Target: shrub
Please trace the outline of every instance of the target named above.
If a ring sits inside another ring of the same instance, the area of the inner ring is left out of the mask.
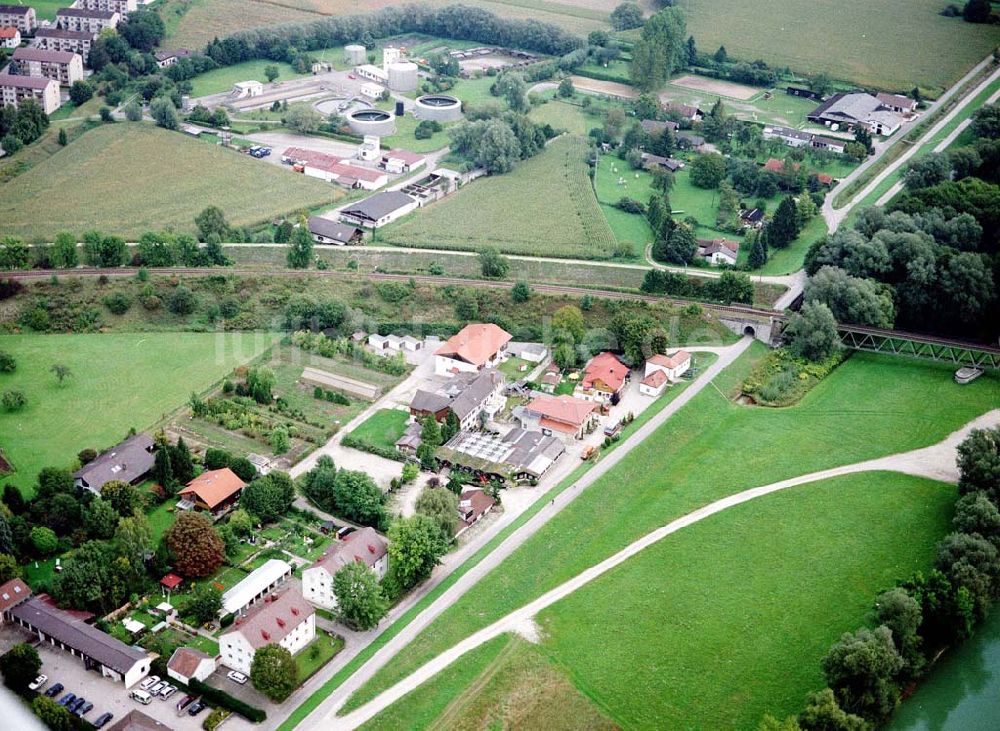
[[[177,287],[171,294],[168,299],[168,309],[175,314],[182,315],[188,315],[194,312],[197,305],[197,301],[193,292],[187,287],[182,285]]]
[[[11,354],[6,351],[0,351],[0,372],[10,373],[16,371],[16,360]]]
[[[116,292],[104,298],[103,302],[106,308],[115,315],[122,315],[130,309],[132,302],[131,297],[125,293],[121,292]]]
[[[2,399],[2,404],[5,410],[9,412],[13,412],[21,410],[26,406],[27,402],[25,394],[21,391],[17,389],[9,389],[3,392]]]
[[[189,688],[200,695],[211,704],[227,709],[242,716],[251,722],[260,723],[266,719],[266,713],[262,710],[240,700],[221,690],[208,685],[196,679],[192,679],[189,684]]]

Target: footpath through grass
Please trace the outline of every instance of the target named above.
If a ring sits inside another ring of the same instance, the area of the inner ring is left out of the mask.
[[[890,472],[847,476],[798,487],[734,507],[668,537],[539,614],[544,640],[537,648],[510,636],[495,639],[458,660],[437,676],[378,715],[362,728],[443,728],[455,721],[478,720],[478,728],[492,728],[503,708],[520,707],[555,683],[551,675],[570,676],[577,698],[587,698],[625,728],[753,728],[766,711],[782,717],[800,709],[805,693],[823,686],[818,659],[841,633],[863,623],[874,594],[899,578],[931,564],[934,542],[948,530],[954,487]],[[511,675],[502,656],[515,652],[545,659],[550,671],[535,678],[530,689],[492,679],[490,671]]]
[[[951,367],[857,353],[814,389],[799,405],[781,410],[737,406],[723,394],[733,394],[765,347],[755,346],[708,387],[629,455],[629,459],[588,489],[443,614],[349,701],[348,710],[370,699],[458,641],[595,564],[650,531],[715,500],[741,490],[824,469],[933,444],[1000,401],[1000,379],[984,377],[966,387],[953,384]]]
[[[186,333],[124,334],[46,334],[0,335],[0,349],[11,353],[17,361],[17,370],[11,374],[0,374],[0,391],[17,388],[25,393],[28,405],[20,412],[0,411],[0,447],[17,470],[7,481],[20,487],[25,496],[33,495],[37,473],[45,466],[64,467],[72,464],[78,452],[87,447],[104,449],[124,439],[130,427],[143,430],[186,402],[191,393],[203,390],[271,345],[272,339],[233,333]],[[71,374],[60,387],[50,368],[56,362],[70,367]]]

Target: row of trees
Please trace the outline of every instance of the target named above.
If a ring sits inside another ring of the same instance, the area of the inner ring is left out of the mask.
[[[967,639],[1000,593],[1000,428],[973,431],[958,447],[958,463],[961,474],[952,532],[938,544],[934,570],[918,574],[875,597],[870,625],[845,634],[830,648],[821,665],[829,687],[809,697],[806,709],[797,717],[781,723],[768,718],[761,728],[814,731],[860,730],[886,721],[899,702],[901,689],[922,678],[928,667],[928,660],[937,656],[941,650]]]

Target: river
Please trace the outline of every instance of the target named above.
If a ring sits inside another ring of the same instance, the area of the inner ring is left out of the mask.
[[[995,609],[990,618],[979,627],[975,635],[956,650],[949,653],[940,661],[912,697],[903,702],[888,727],[888,731],[995,731],[1000,728],[1000,612]]]

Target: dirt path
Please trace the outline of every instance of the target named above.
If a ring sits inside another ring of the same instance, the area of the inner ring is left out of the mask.
[[[607,559],[585,570],[573,578],[452,647],[362,707],[342,717],[328,715],[314,728],[333,729],[355,729],[453,663],[463,655],[499,635],[515,631],[523,623],[532,619],[540,612],[669,535],[727,509],[760,497],[793,487],[848,474],[871,471],[893,471],[952,482],[957,481],[956,448],[972,429],[989,427],[1000,424],[1000,409],[996,409],[974,420],[939,443],[925,448],[821,471],[739,492],[709,504],[649,533]]]
[[[549,506],[544,507],[510,535],[487,556],[462,576],[375,653],[348,678],[328,695],[318,707],[300,723],[300,727],[306,729],[328,729],[340,722],[335,715],[350,696],[361,687],[433,621],[465,594],[586,489],[601,478],[627,457],[628,453],[651,435],[665,422],[714,380],[719,373],[731,364],[750,347],[753,341],[751,337],[745,337],[735,344],[727,347],[706,349],[719,355],[718,359],[668,405],[638,429],[615,450],[601,460],[579,480],[554,498]],[[691,351],[703,350],[695,347]]]

